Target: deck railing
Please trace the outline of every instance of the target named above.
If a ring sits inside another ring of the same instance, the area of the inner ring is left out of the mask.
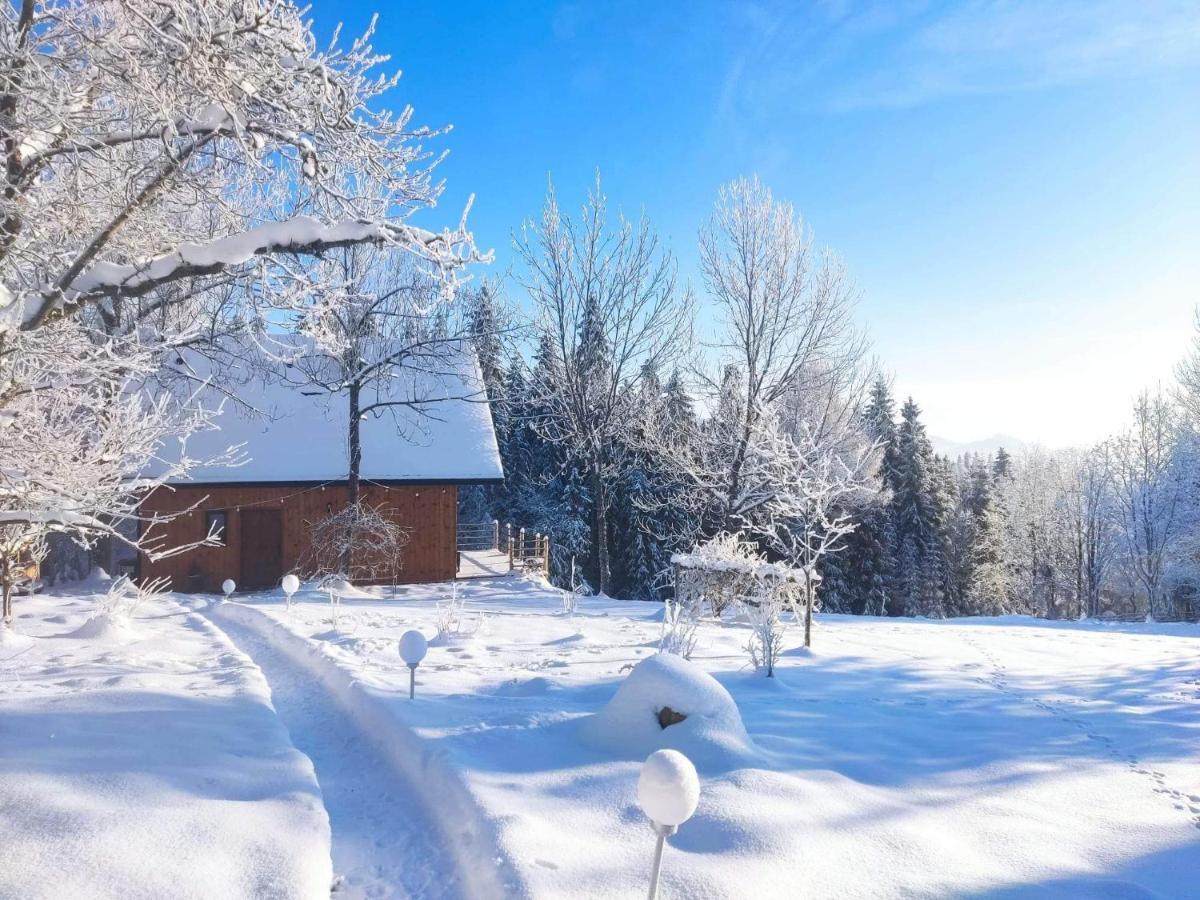
[[[501,549],[500,540],[500,527],[497,521],[481,523],[460,523],[457,527],[456,542],[458,551],[481,551]]]
[[[520,528],[515,529],[510,523],[505,526],[510,570],[535,571],[548,576],[551,546],[550,536]]]
[[[548,575],[551,549],[551,539],[548,535],[514,526],[510,523],[502,525],[497,521],[481,523],[466,523],[457,525],[456,541],[458,553],[503,554],[507,556],[509,570],[530,571]]]

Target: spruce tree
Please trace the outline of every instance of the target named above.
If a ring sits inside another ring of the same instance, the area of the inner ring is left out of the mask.
[[[944,616],[944,565],[938,491],[941,487],[941,475],[935,472],[935,462],[932,448],[919,417],[919,408],[910,397],[903,406],[896,441],[896,483],[890,505],[897,550],[891,601],[902,615]]]

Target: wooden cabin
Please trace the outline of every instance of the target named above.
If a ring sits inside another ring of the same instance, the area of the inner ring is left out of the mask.
[[[186,448],[189,459],[215,459],[236,446],[241,464],[202,466],[191,471],[187,480],[170,482],[154,491],[143,504],[144,516],[174,515],[146,532],[156,547],[184,547],[219,532],[220,546],[201,546],[155,562],[143,553],[138,562],[139,578],[169,577],[174,590],[218,593],[223,580],[233,578],[240,591],[271,588],[289,571],[307,577],[313,525],[345,506],[348,492],[347,403],[344,395],[325,395],[284,382],[267,385],[253,379],[237,391],[243,403],[226,404],[217,421],[219,430],[193,435]],[[361,498],[408,532],[408,542],[393,568],[369,580],[402,583],[447,581],[456,577],[458,488],[462,485],[501,482],[503,477],[491,415],[473,351],[462,350],[435,374],[412,374],[403,395],[421,400],[416,407],[396,407],[362,420]]]

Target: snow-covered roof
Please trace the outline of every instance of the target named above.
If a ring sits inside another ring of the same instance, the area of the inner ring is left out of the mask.
[[[361,423],[361,478],[370,481],[417,481],[482,482],[502,480],[503,474],[491,415],[475,353],[456,342],[437,358],[436,372],[400,367],[389,389],[388,398],[420,401],[418,408],[397,405],[366,416]],[[250,365],[235,361],[229,382],[247,381],[231,390],[239,402],[225,401],[216,422],[218,429],[190,436],[185,451],[190,459],[207,460],[220,457],[232,446],[239,445],[239,464],[192,467],[187,479],[172,483],[324,482],[346,480],[348,469],[348,400],[345,392],[331,395],[283,380],[249,377]],[[243,355],[244,361],[265,355],[253,348]],[[213,406],[223,395],[210,388]],[[364,388],[363,406],[375,397]],[[190,368],[203,369],[188,359]]]

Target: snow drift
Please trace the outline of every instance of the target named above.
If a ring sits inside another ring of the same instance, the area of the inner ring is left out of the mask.
[[[624,758],[643,758],[660,749],[674,749],[686,755],[699,769],[724,770],[746,765],[756,754],[735,702],[728,691],[698,665],[673,654],[659,653],[643,660],[634,667],[613,697],[600,712],[580,723],[580,738],[590,746]],[[663,722],[680,716],[685,717],[669,725]]]

